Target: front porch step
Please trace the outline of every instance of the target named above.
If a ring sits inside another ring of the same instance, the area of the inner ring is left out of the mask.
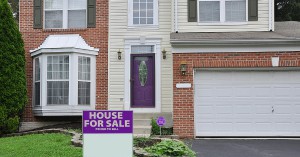
[[[150,136],[151,132],[151,126],[134,126],[133,130],[133,134],[136,135],[141,135]]]
[[[150,126],[151,122],[151,119],[134,119],[134,126]]]

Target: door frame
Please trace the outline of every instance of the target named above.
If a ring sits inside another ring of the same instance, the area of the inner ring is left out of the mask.
[[[148,57],[149,56],[153,57],[153,61],[154,60],[152,67],[153,65],[152,69],[154,70],[154,74],[152,75],[154,75],[153,80],[154,78],[153,82],[154,80],[154,88],[153,92],[154,100],[154,106],[152,107],[146,107],[148,106],[144,107],[143,106],[141,107],[132,107],[132,104],[130,104],[130,107],[133,108],[155,108],[155,83],[156,85],[155,80],[155,54],[153,53],[143,53],[139,54],[131,54],[130,59],[131,57],[131,68],[130,79],[132,79],[133,75],[133,70],[132,72],[133,64],[133,58],[136,57],[140,56],[144,56]],[[130,92],[131,96],[130,100],[132,103],[133,99],[133,84],[131,84],[130,90],[131,94]]]
[[[123,105],[124,110],[131,110],[137,113],[157,113],[161,112],[161,52],[161,39],[153,38],[149,39],[151,38],[139,37],[141,38],[129,39],[125,39],[124,42],[125,46],[124,49],[125,53],[124,51],[125,60],[124,58],[125,65],[124,70],[125,68],[124,74],[125,72],[124,85],[124,107]],[[132,108],[131,105],[131,84],[130,80],[131,76],[131,54],[137,54],[131,52],[131,46],[135,46],[133,45],[150,45],[154,46],[154,53],[153,51],[155,62],[155,107],[153,108]]]

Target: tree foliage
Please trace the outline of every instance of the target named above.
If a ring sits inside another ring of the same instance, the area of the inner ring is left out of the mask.
[[[275,0],[275,21],[300,21],[300,0]]]
[[[13,132],[17,131],[19,124],[20,116],[25,105],[27,100],[26,95],[26,87],[25,64],[25,59],[24,46],[22,38],[17,25],[13,17],[11,8],[6,0],[0,0],[0,134]]]

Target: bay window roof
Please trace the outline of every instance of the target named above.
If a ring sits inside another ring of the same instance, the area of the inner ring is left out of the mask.
[[[40,54],[49,53],[59,53],[70,52],[87,54],[94,55],[98,55],[98,53],[99,49],[89,46],[82,37],[78,34],[68,34],[64,35],[49,35],[45,40],[39,47],[35,49],[30,51],[32,57]]]

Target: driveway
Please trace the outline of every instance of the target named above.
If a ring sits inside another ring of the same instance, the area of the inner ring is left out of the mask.
[[[300,157],[300,139],[298,140],[274,139],[275,140],[252,139],[247,139],[243,140],[237,139],[197,139],[193,140],[184,141],[197,153],[197,157]]]

